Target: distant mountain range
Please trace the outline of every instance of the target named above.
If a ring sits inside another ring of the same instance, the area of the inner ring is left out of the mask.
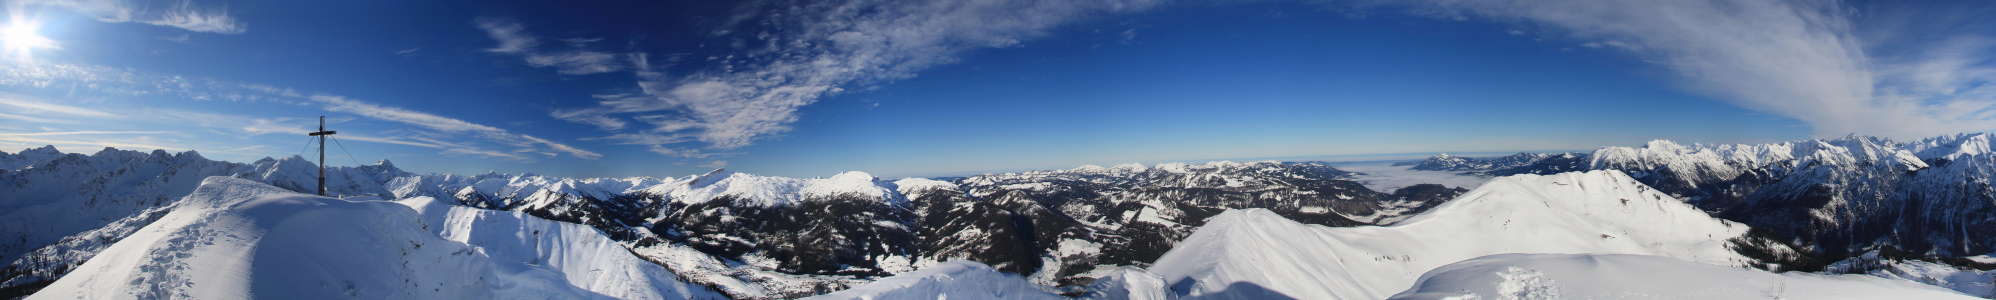
[[[580,289],[557,292],[654,297],[716,295],[739,299],[796,298],[847,289],[890,276],[942,265],[973,274],[978,267],[1016,275],[1031,285],[1071,287],[1054,293],[1091,294],[1086,286],[1143,282],[1131,267],[1157,269],[1175,249],[1228,210],[1258,208],[1258,213],[1312,226],[1345,227],[1399,224],[1410,218],[1474,218],[1423,213],[1473,198],[1465,188],[1426,184],[1378,192],[1354,181],[1362,175],[1317,162],[1277,162],[1133,165],[983,175],[959,178],[886,180],[857,171],[814,180],[763,176],[721,170],[678,178],[565,178],[523,174],[413,174],[383,160],[373,165],[327,168],[328,193],[356,200],[395,199],[422,215],[450,211],[415,222],[445,240],[485,252],[488,258],[466,262],[511,268],[513,260],[564,275]],[[1780,271],[1818,271],[1843,258],[1879,250],[1971,266],[1996,243],[1996,197],[1988,182],[1996,163],[1986,134],[1967,134],[1900,143],[1870,136],[1757,145],[1682,145],[1660,140],[1639,148],[1605,147],[1589,153],[1521,154],[1491,159],[1442,155],[1409,164],[1411,168],[1498,177],[1610,171],[1628,180],[1608,188],[1654,190],[1652,201],[1683,202],[1704,214],[1745,225],[1709,239],[1735,265]],[[50,286],[124,240],[154,234],[177,216],[214,175],[303,194],[315,190],[317,166],[298,156],[238,163],[209,160],[194,152],[102,150],[88,156],[44,147],[0,155],[0,262],[0,298],[30,294]],[[579,266],[618,266],[632,275],[650,271],[624,263],[548,265],[550,258],[609,254],[501,254],[494,248],[533,242],[478,238],[558,229],[552,225],[498,229],[468,224],[512,224],[542,219],[591,227],[595,233],[565,233],[559,243],[614,245],[671,274],[612,281],[573,274]],[[699,287],[655,293],[605,292],[614,288],[670,286],[675,281]],[[223,207],[206,207],[218,216],[250,215]],[[1598,239],[1650,239],[1603,231]],[[1193,271],[1174,271],[1160,278],[1181,281]],[[1424,269],[1471,257],[1444,260],[1423,262]],[[504,218],[476,211],[513,213]]]

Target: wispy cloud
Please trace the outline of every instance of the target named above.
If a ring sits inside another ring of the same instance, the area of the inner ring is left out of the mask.
[[[557,156],[556,152],[569,154],[583,159],[597,159],[603,155],[528,135],[512,133],[502,129],[432,114],[349,99],[343,97],[327,95],[316,95],[309,98],[325,105],[325,110],[350,113],[370,118],[403,123],[440,131],[455,133],[467,133],[519,147],[545,150],[533,152],[551,157]]]
[[[0,141],[13,142],[22,145],[53,145],[62,148],[76,148],[80,146],[95,147],[110,147],[126,149],[158,149],[176,151],[184,151],[189,149],[151,144],[133,142],[129,139],[100,139],[78,140],[62,140],[50,139],[28,136],[22,136],[0,135]]]
[[[723,168],[727,166],[728,162],[723,160],[718,160],[705,164],[699,165],[699,167],[712,168]]]
[[[81,122],[70,120],[65,120],[49,119],[25,116],[0,113],[0,118],[17,120],[36,123],[55,124],[77,124]]]
[[[14,107],[10,112],[37,114],[48,113],[87,117],[120,117],[118,115],[96,110],[78,107],[48,103],[48,101],[36,97],[12,93],[0,92],[0,104]],[[32,118],[16,116],[20,119],[27,120]]]
[[[48,7],[66,9],[87,15],[100,21],[113,23],[134,22],[163,26],[175,27],[191,31],[225,34],[238,34],[246,32],[247,26],[227,13],[227,7],[211,8],[204,8],[190,1],[182,1],[153,10],[148,6],[128,0],[11,0],[5,2],[9,7],[17,9],[32,6]]]
[[[152,18],[140,21],[144,23],[163,26],[176,27],[192,31],[226,34],[239,34],[246,31],[247,26],[237,21],[227,13],[227,7],[208,9],[196,8],[192,1],[182,1],[154,14]]]
[[[586,45],[597,40],[591,39],[565,39],[569,47],[556,50],[540,50],[540,39],[526,32],[526,26],[512,19],[488,17],[475,20],[475,26],[487,32],[490,37],[498,41],[499,45],[486,51],[496,53],[519,56],[530,65],[537,67],[554,67],[562,74],[579,75],[615,72],[625,69],[626,61],[622,60],[618,54],[585,50]]]
[[[313,131],[306,128],[307,123],[300,119],[284,118],[257,118],[246,116],[172,109],[151,109],[146,116],[156,119],[161,123],[186,123],[201,127],[225,130],[224,134],[245,138],[274,133],[285,134],[296,134],[301,135]]]
[[[1984,19],[1988,12],[1936,9],[1911,12],[1856,8],[1834,1],[1711,0],[1670,1],[1620,0],[1532,0],[1466,1],[1426,0],[1418,1],[1361,1],[1359,7],[1402,7],[1415,14],[1447,19],[1498,21],[1548,29],[1554,37],[1572,40],[1585,47],[1623,51],[1678,73],[1685,87],[1747,108],[1793,118],[1812,124],[1818,136],[1840,136],[1851,133],[1906,137],[1996,129],[1996,80],[1990,65],[1996,54],[1988,38],[1966,29],[1990,28]],[[1920,33],[1863,34],[1867,26],[1881,25],[1856,20],[1863,14],[1908,15],[1927,23],[1953,20],[1924,30],[1925,41],[1885,44],[1867,40],[1863,37],[1895,36]],[[1894,46],[1916,50],[1891,51]]]
[[[48,132],[26,133],[0,133],[0,136],[46,136],[69,135],[98,134],[150,134],[173,133],[172,131],[70,131],[68,132]]]
[[[450,148],[459,145],[446,144],[430,142],[416,141],[392,138],[385,138],[360,135],[346,134],[341,134],[346,136],[341,139],[369,142],[405,145],[439,149]]]
[[[525,160],[529,158],[512,153],[501,152],[470,148],[451,148],[443,150],[442,154],[453,155],[460,155],[464,154],[473,155],[478,155],[490,157],[494,157],[507,158],[517,160]]]
[[[887,81],[909,78],[928,67],[956,62],[961,52],[977,49],[1018,46],[1022,41],[1045,35],[1052,28],[1095,15],[1143,10],[1159,3],[1153,0],[1012,1],[791,1],[766,5],[744,12],[728,23],[752,28],[721,28],[714,33],[714,43],[735,51],[705,57],[706,66],[682,76],[667,76],[661,65],[642,53],[628,55],[628,68],[636,77],[640,93],[600,96],[596,106],[551,111],[553,118],[594,125],[614,134],[602,139],[654,146],[693,143],[705,144],[694,148],[725,150],[740,148],[789,130],[798,119],[798,109],[831,95]],[[479,25],[501,44],[490,51],[501,53],[526,53],[539,43],[517,23],[481,21]],[[697,158],[701,152],[677,151],[688,145],[651,148],[662,155]],[[650,126],[630,126],[633,122]]]
[[[434,148],[438,145],[449,145],[467,149],[450,153],[480,154],[501,153],[506,155],[486,155],[520,160],[530,154],[545,157],[554,157],[565,154],[584,159],[599,159],[603,155],[554,141],[440,115],[325,94],[307,96],[292,89],[266,85],[161,75],[99,66],[58,64],[42,62],[0,62],[0,85],[70,91],[73,97],[175,97],[184,99],[271,102],[316,107],[333,112],[349,113],[367,118],[413,125],[417,128],[445,133],[435,135],[447,139],[477,139],[512,147],[511,151],[484,150],[471,143],[447,143],[401,144]],[[125,113],[136,117],[171,124],[187,124],[216,129],[225,134],[247,137],[273,133],[288,134],[310,132],[306,126],[316,121],[284,118],[263,118],[155,108],[142,113]],[[31,96],[0,93],[0,106],[16,106],[21,110],[93,117],[115,117],[117,113],[47,103]],[[0,118],[30,121],[61,121],[0,113]]]

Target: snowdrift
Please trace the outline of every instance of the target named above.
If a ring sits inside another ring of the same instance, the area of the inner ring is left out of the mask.
[[[912,300],[949,299],[1068,299],[1061,296],[1040,290],[1038,286],[1028,282],[1021,277],[1000,272],[984,264],[970,261],[960,260],[945,263],[890,277],[847,290],[804,299],[825,300],[856,299],[881,300],[906,299]]]
[[[106,249],[29,299],[177,298],[221,299],[260,298],[317,299],[456,299],[515,298],[548,299],[604,298],[630,293],[574,285],[555,264],[515,261],[489,254],[483,249],[446,239],[428,230],[423,218],[410,208],[393,202],[353,202],[301,194],[249,180],[209,176],[191,194],[174,205],[171,212]]]
[[[1695,263],[1667,257],[1642,255],[1554,254],[1501,254],[1450,264],[1436,269],[1422,276],[1416,286],[1390,299],[1758,299],[1979,299],[1942,288],[1903,280],[1896,280],[1866,275],[1823,275],[1794,272],[1777,274],[1756,270]]]
[[[1748,260],[1727,249],[1726,239],[1743,235],[1749,227],[1710,217],[1695,208],[1650,189],[1616,170],[1541,176],[1520,175],[1496,179],[1433,210],[1391,226],[1335,228],[1298,223],[1261,209],[1231,210],[1214,217],[1209,223],[1156,261],[1149,271],[1162,276],[1180,296],[1199,298],[1383,299],[1409,288],[1425,272],[1447,264],[1493,254],[1514,253],[1581,253],[1657,255],[1719,266],[1739,266]]]
[[[668,299],[704,298],[721,299],[726,297],[704,287],[687,283],[662,266],[639,258],[626,248],[592,227],[537,218],[521,212],[487,210],[449,204],[431,197],[417,197],[395,201],[415,209],[432,231],[450,241],[469,244],[482,254],[497,260],[521,262],[546,268],[562,275],[569,284],[619,299]]]

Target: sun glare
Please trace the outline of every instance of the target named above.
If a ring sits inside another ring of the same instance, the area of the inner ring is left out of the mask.
[[[27,51],[35,49],[52,49],[59,48],[58,44],[54,41],[38,34],[39,24],[17,22],[4,28],[0,28],[0,43],[4,43],[7,48],[18,54],[26,54]]]

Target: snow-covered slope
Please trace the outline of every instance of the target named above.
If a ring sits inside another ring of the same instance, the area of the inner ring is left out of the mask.
[[[163,217],[112,245],[66,276],[29,298],[34,299],[101,298],[202,298],[227,299],[252,297],[301,299],[364,298],[517,298],[524,299],[575,298],[608,298],[603,294],[571,284],[560,268],[488,255],[486,250],[443,238],[427,230],[423,218],[406,206],[391,202],[353,202],[300,194],[258,182],[224,177],[210,177]]]
[[[1979,299],[1948,290],[1912,282],[1860,275],[1823,275],[1795,272],[1776,274],[1763,271],[1695,263],[1663,256],[1600,254],[1501,254],[1450,264],[1427,272],[1413,287],[1390,299],[1771,299]]]
[[[0,174],[0,261],[14,262],[35,251],[60,244],[61,252],[91,249],[95,246],[78,244],[81,239],[65,239],[115,223],[144,226],[150,217],[133,218],[155,208],[171,204],[174,200],[191,192],[206,176],[227,175],[243,165],[209,160],[192,151],[180,153],[123,151],[107,148],[92,155],[68,154]],[[69,254],[45,253],[37,262],[47,265],[66,266]],[[17,156],[48,156],[38,151],[54,151],[51,146],[27,151]],[[0,275],[0,281],[15,279],[23,272],[9,271]],[[92,239],[115,241],[118,236],[101,236],[111,230]],[[12,286],[1,282],[0,287]],[[157,211],[148,215],[157,216]]]
[[[826,300],[863,299],[871,300],[992,299],[1068,299],[1061,296],[1047,292],[1015,275],[1002,273],[986,265],[970,261],[953,261],[882,279],[866,285],[838,292],[812,297],[805,299]]]
[[[1947,264],[1908,259],[1907,253],[1893,253],[1887,256],[1880,251],[1872,251],[1864,254],[1830,264],[1823,273],[1836,274],[1863,274],[1885,278],[1917,282],[1950,289],[1969,295],[1987,298],[1996,298],[1996,259],[1991,259],[1987,256],[1978,256],[1950,263],[1972,265],[1979,268],[1965,268]]]
[[[451,241],[468,244],[493,259],[522,262],[555,270],[564,276],[567,282],[584,289],[619,299],[716,299],[725,297],[704,287],[687,283],[665,268],[636,256],[628,249],[590,226],[545,220],[518,212],[489,210],[449,204],[430,197],[418,197],[395,201],[415,209],[423,218],[428,229]]]
[[[1992,133],[1969,133],[1921,139],[1902,143],[1879,137],[1855,136],[1762,144],[1682,144],[1658,139],[1639,147],[1604,147],[1585,155],[1569,154],[1547,156],[1520,167],[1501,168],[1495,164],[1460,163],[1464,158],[1442,155],[1426,160],[1439,166],[1492,175],[1521,174],[1547,174],[1576,170],[1621,170],[1640,181],[1719,216],[1770,231],[1779,238],[1800,243],[1830,261],[1878,249],[1899,248],[1938,259],[1985,254],[1996,250],[1996,190],[1989,183],[1996,178],[1996,150],[1991,148]],[[1820,269],[1819,263],[1800,269]]]
[[[1298,223],[1261,209],[1231,210],[1218,216],[1158,260],[1149,270],[1163,277],[1181,295],[1225,298],[1282,295],[1303,299],[1382,299],[1406,289],[1423,273],[1443,265],[1482,256],[1505,253],[1610,253],[1660,255],[1709,264],[1729,266],[1743,266],[1750,260],[1728,249],[1727,239],[1744,235],[1749,227],[1709,217],[1701,211],[1648,188],[1616,170],[1542,176],[1526,175],[1499,178],[1430,211],[1391,226],[1334,228]]]

